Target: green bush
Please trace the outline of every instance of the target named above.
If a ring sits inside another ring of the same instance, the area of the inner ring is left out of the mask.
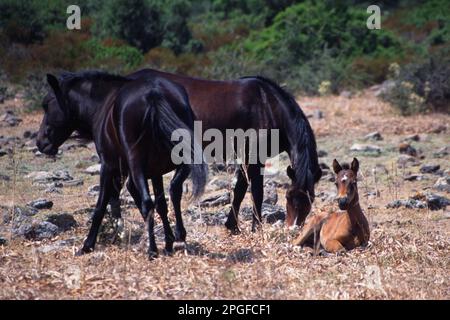
[[[126,72],[134,69],[141,65],[143,61],[143,56],[139,50],[134,47],[123,44],[114,44],[108,46],[96,39],[91,39],[86,43],[87,49],[91,56],[92,61],[90,63],[93,68],[108,69],[114,68],[116,72]]]
[[[305,2],[291,6],[277,15],[274,19],[274,23],[261,31],[252,33],[249,39],[245,43],[246,51],[255,59],[260,61],[271,69],[277,80],[282,81],[296,82],[296,88],[308,93],[317,93],[318,85],[323,81],[331,81],[332,91],[336,91],[344,85],[353,84],[352,75],[343,74],[349,67],[354,59],[361,56],[375,58],[397,57],[402,54],[402,42],[392,33],[385,30],[370,30],[366,27],[367,13],[361,9],[355,9],[344,6],[328,6],[325,2],[305,1]],[[372,83],[371,79],[363,79],[367,82]]]
[[[447,80],[450,79],[450,50],[446,49],[440,51],[421,61],[406,65],[399,70],[394,76],[395,85],[392,89],[387,91],[382,97],[389,102],[403,114],[408,115],[423,112],[428,110],[450,112],[450,82]]]
[[[98,35],[104,38],[109,37],[113,37],[124,40],[130,45],[139,49],[143,52],[147,52],[150,49],[160,45],[163,39],[163,24],[161,20],[162,11],[160,1],[132,0],[113,0],[105,2],[95,17],[96,22],[94,28],[94,32]]]

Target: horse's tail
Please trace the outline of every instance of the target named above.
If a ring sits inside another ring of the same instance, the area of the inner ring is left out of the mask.
[[[150,106],[145,117],[151,119],[153,136],[162,142],[170,151],[174,146],[179,145],[184,150],[190,150],[187,155],[184,151],[181,165],[187,165],[190,169],[190,175],[193,185],[193,190],[192,195],[194,199],[199,198],[203,193],[207,181],[208,169],[203,157],[201,145],[196,140],[192,129],[177,116],[164,96],[158,89],[151,89],[145,97]],[[180,130],[182,137],[181,141],[172,141],[172,135],[175,130]],[[186,114],[186,119],[192,119],[191,114]],[[186,112],[190,112],[190,106],[186,105]],[[200,152],[201,154],[196,153]]]
[[[291,151],[290,152],[291,160],[295,174],[295,182],[303,191],[308,191],[310,196],[314,198],[314,185],[320,179],[322,172],[318,163],[318,159],[316,142],[314,134],[309,122],[293,96],[271,80],[260,76],[254,77],[246,77],[257,79],[263,83],[265,88],[269,90],[277,97],[277,99],[284,107],[286,115],[285,119],[287,134],[287,138],[289,142]]]

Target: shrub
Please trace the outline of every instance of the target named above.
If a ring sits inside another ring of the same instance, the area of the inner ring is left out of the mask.
[[[450,50],[442,50],[421,61],[406,65],[398,72],[394,73],[394,80],[396,84],[392,89],[388,91],[383,95],[383,99],[389,102],[403,114],[407,115],[431,110],[447,112],[450,112],[450,82],[447,80],[450,79]]]
[[[150,49],[160,45],[163,39],[163,24],[161,20],[162,11],[159,1],[133,0],[112,0],[104,2],[101,10],[96,15],[96,23],[94,29],[95,33],[102,37],[115,37],[124,40],[130,45],[139,49],[143,52],[147,52]]]

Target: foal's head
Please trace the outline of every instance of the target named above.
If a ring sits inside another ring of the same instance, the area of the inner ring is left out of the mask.
[[[350,166],[347,164],[340,165],[336,159],[334,159],[333,164],[333,169],[336,174],[336,185],[338,193],[337,197],[339,208],[342,210],[346,210],[348,209],[357,203],[359,199],[357,187],[357,173],[359,168],[359,164],[358,159],[354,158]]]
[[[41,123],[37,138],[37,146],[40,152],[49,155],[54,155],[58,152],[58,148],[67,140],[75,129],[70,112],[67,101],[62,91],[59,80],[55,76],[48,74],[47,79],[50,88],[42,103],[45,114]]]

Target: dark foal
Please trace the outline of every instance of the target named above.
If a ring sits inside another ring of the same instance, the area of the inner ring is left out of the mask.
[[[93,140],[101,161],[100,192],[92,220],[92,225],[80,253],[87,253],[94,250],[99,228],[108,204],[112,198],[116,203],[122,186],[121,181],[129,175],[127,187],[148,226],[149,240],[149,257],[157,256],[157,249],[154,233],[154,206],[162,219],[165,233],[166,251],[171,252],[175,238],[172,232],[167,215],[167,207],[164,196],[162,175],[177,168],[177,172],[172,182],[174,189],[181,191],[182,184],[190,172],[193,183],[193,196],[197,197],[202,193],[206,183],[207,167],[205,163],[189,165],[185,164],[175,165],[171,159],[171,149],[175,144],[171,139],[172,132],[177,129],[185,129],[192,136],[191,143],[185,147],[192,152],[188,156],[194,157],[193,116],[185,90],[179,85],[158,77],[151,77],[135,81],[122,77],[99,72],[87,72],[83,73],[65,73],[58,79],[50,74],[46,77],[52,90],[44,100],[43,104],[45,112],[36,142],[40,152],[54,156],[62,143],[69,138],[73,131],[78,131],[80,135]],[[155,204],[150,197],[147,179],[152,179],[155,195]]]
[[[232,81],[214,81],[183,76],[150,69],[143,69],[127,76],[136,79],[156,76],[166,78],[181,85],[186,89],[194,113],[197,119],[202,121],[203,129],[215,128],[221,130],[223,134],[226,129],[278,129],[280,134],[279,153],[285,151],[290,155],[291,165],[287,170],[292,182],[286,193],[287,203],[287,217],[286,222],[289,227],[294,224],[301,225],[310,211],[311,204],[314,200],[314,185],[320,178],[322,173],[318,163],[316,144],[314,134],[307,119],[293,97],[273,82],[265,78],[259,77],[247,77]],[[237,180],[234,190],[233,203],[226,222],[226,227],[234,233],[239,233],[238,220],[238,213],[247,189],[250,184],[254,206],[252,231],[261,223],[261,212],[263,197],[263,177],[261,171],[265,163],[259,163],[240,168],[237,172]]]

